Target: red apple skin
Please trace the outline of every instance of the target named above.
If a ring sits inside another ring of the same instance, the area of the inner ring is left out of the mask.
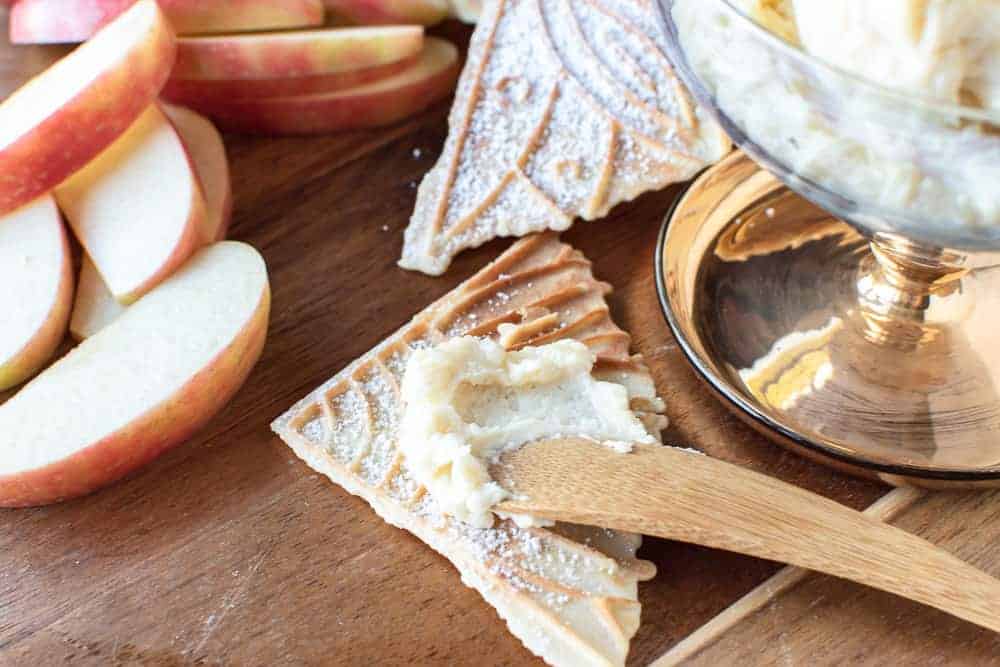
[[[179,392],[125,427],[73,455],[44,467],[0,478],[0,507],[25,507],[49,504],[85,495],[118,480],[148,463],[169,449],[188,440],[225,406],[243,384],[261,355],[267,333],[271,294],[267,289],[247,326],[215,359],[186,383]]]
[[[321,0],[216,0],[159,0],[159,4],[178,33],[188,34],[316,26],[323,24],[324,10]],[[9,32],[11,44],[74,43],[86,40],[133,4],[136,0],[20,0],[11,9]]]
[[[214,119],[219,126],[232,131],[256,134],[289,135],[305,135],[355,129],[378,127],[395,123],[426,109],[446,97],[453,91],[462,63],[457,58],[451,65],[422,80],[415,81],[403,86],[364,94],[351,94],[359,88],[327,94],[272,98],[203,102],[194,107]]]
[[[329,74],[373,67],[399,61],[419,54],[423,47],[424,31],[421,26],[382,26],[378,27],[324,29],[179,38],[177,46],[177,54],[172,75],[176,79],[281,79]]]
[[[295,28],[323,25],[325,13],[322,0],[229,0],[223,3],[216,0],[159,0],[164,10],[179,34],[190,34],[213,33],[228,31],[253,31],[266,29]]]
[[[321,75],[299,77],[252,79],[184,79],[172,78],[166,83],[162,92],[162,98],[175,103],[196,107],[200,104],[230,100],[255,99],[320,94],[344,90],[369,83],[398,74],[414,64],[418,55],[397,62],[368,68]]]
[[[155,20],[146,39],[119,65],[100,75],[64,105],[0,151],[0,215],[15,209],[50,190],[97,155],[127,129],[157,96],[169,76],[176,49],[174,34],[161,11],[157,10]],[[3,122],[4,105],[0,103],[0,122]]]
[[[206,204],[206,215],[202,229],[204,243],[211,244],[225,239],[231,222],[233,206],[233,197],[230,170],[223,140],[210,120],[188,108],[161,103],[161,108],[170,120],[181,139],[196,175],[200,181]],[[212,150],[212,144],[219,148]]]
[[[444,0],[324,0],[327,9],[337,16],[357,25],[406,24],[435,25],[449,16],[448,2]]]
[[[41,370],[56,352],[66,333],[73,305],[74,284],[73,265],[69,241],[65,226],[62,222],[62,254],[67,260],[63,262],[59,284],[57,297],[43,325],[21,351],[16,356],[20,362],[4,367],[0,365],[0,389],[8,388],[26,380]]]
[[[10,43],[15,44],[72,43],[84,41],[128,8],[135,0],[78,0],[75,4],[66,0],[25,0],[12,7],[9,24]]]

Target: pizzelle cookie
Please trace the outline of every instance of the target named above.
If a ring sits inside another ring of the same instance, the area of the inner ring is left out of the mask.
[[[491,529],[474,528],[440,513],[430,495],[413,481],[403,464],[396,436],[403,407],[398,389],[411,351],[458,335],[489,336],[510,349],[572,337],[588,345],[598,357],[593,372],[599,379],[618,382],[627,388],[632,409],[657,439],[666,422],[651,378],[640,357],[629,355],[630,337],[612,322],[605,298],[611,287],[594,279],[588,259],[549,233],[524,238],[483,270],[417,315],[412,321],[306,397],[273,423],[273,428],[306,463],[352,493],[365,499],[383,519],[414,534],[454,563],[465,583],[479,591],[507,623],[511,631],[532,651],[553,665],[622,665],[641,616],[636,585],[656,573],[652,564],[634,557],[641,540],[639,536],[559,523],[555,528],[522,528],[507,520],[498,520]]]
[[[443,273],[457,253],[499,236],[519,236],[547,229],[565,230],[577,216],[590,221],[603,216],[615,205],[674,182],[686,180],[727,153],[731,145],[722,131],[691,98],[676,76],[665,54],[665,38],[655,13],[655,0],[490,0],[484,3],[449,119],[450,131],[441,157],[420,185],[415,210],[406,233],[400,266],[434,275]]]

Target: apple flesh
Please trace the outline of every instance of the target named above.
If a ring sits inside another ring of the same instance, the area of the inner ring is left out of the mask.
[[[64,337],[73,297],[72,259],[66,233],[58,210],[52,198],[46,195],[0,218],[0,298],[0,310],[3,314],[3,323],[0,327],[0,391],[19,384],[33,375],[49,360]]]
[[[155,103],[116,141],[94,160],[59,186],[55,192],[56,199],[74,232],[117,300],[125,304],[132,302],[167,277],[202,244],[207,206],[191,161],[176,130]]]
[[[202,228],[203,243],[212,243],[224,239],[230,222],[232,210],[232,192],[229,166],[223,139],[211,121],[188,108],[164,104],[162,109],[176,129],[193,165],[205,197],[206,211]]]
[[[325,94],[253,99],[215,100],[203,101],[197,105],[198,110],[213,118],[224,128],[245,132],[273,134],[308,134],[387,125],[414,114],[447,97],[452,91],[459,72],[458,50],[450,43],[436,38],[428,38],[419,58],[412,66],[393,76],[365,85]]]
[[[182,38],[178,40],[177,55],[171,79],[246,79],[298,77],[318,75],[368,68],[400,61],[419,53],[423,46],[423,28],[419,26],[381,26],[367,27]]]
[[[450,0],[452,16],[464,22],[473,24],[477,22],[482,12],[482,0]]]
[[[52,503],[88,493],[122,477],[193,435],[231,399],[258,360],[266,337],[270,297],[265,265],[259,254],[248,245],[226,241],[203,249],[174,275],[132,306],[108,327],[89,338],[34,379],[0,407],[0,506],[15,507]]]
[[[178,34],[195,34],[231,31],[247,31],[314,26],[323,24],[324,10],[321,0],[179,0],[159,0],[160,5]],[[134,0],[20,0],[11,9],[9,33],[11,42],[16,44],[73,43],[87,40],[105,25],[127,10]]]
[[[206,213],[200,234],[205,244],[210,244],[224,239],[231,216],[232,196],[228,163],[222,138],[211,122],[190,109],[163,104],[162,109],[171,120],[191,158],[205,194]],[[74,338],[79,341],[94,335],[120,316],[127,308],[115,299],[89,257],[83,256],[69,328]]]
[[[33,79],[0,104],[0,215],[13,210],[47,192],[100,153],[131,125],[156,97],[169,75],[175,52],[175,36],[154,0],[140,0],[91,39]]]
[[[348,22],[360,25],[403,24],[433,25],[447,18],[450,12],[449,0],[324,0],[327,9],[337,17]]]
[[[90,337],[99,332],[125,312],[126,308],[116,300],[109,290],[89,257],[83,255],[69,327],[70,332],[74,339],[81,341]]]

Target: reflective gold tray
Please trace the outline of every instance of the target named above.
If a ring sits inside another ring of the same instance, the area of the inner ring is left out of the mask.
[[[944,486],[1000,486],[1000,404],[996,384],[1000,377],[1000,275],[997,267],[970,269],[914,294],[905,312],[898,312],[899,294],[907,289],[906,276],[895,277],[892,312],[877,309],[878,292],[887,282],[865,236],[788,189],[738,151],[699,177],[676,203],[665,219],[656,253],[656,282],[664,315],[691,364],[721,399],[748,423],[786,447],[839,468],[899,485]]]

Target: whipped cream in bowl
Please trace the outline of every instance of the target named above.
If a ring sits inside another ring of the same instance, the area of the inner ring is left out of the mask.
[[[660,0],[681,73],[697,97],[716,110],[727,130],[744,150],[797,191],[869,233],[894,233],[934,246],[970,251],[1000,248],[1000,1],[984,0]]]
[[[775,434],[778,442],[864,474],[899,480],[1000,480],[993,435],[1000,426],[1000,359],[994,342],[1000,308],[1000,86],[1000,0],[659,0],[669,57],[695,98],[709,109],[738,146],[769,175],[757,170],[741,155],[725,161],[694,184],[676,206],[660,240],[664,258],[660,287],[675,285],[681,268],[692,276],[683,299],[664,303],[670,320],[688,339],[689,356],[736,408]],[[749,254],[724,255],[724,239],[756,239]],[[760,338],[748,347],[745,323],[754,323]]]

